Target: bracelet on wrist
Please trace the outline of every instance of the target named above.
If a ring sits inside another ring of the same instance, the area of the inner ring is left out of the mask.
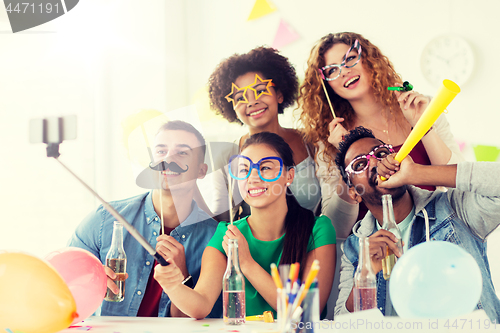
[[[191,275],[190,275],[182,281],[182,284],[187,286],[188,287],[192,289],[194,288],[194,283]]]

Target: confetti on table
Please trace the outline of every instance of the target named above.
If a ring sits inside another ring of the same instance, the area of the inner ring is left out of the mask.
[[[209,327],[209,324],[204,324],[201,326],[208,327]]]
[[[87,331],[91,329],[93,327],[89,326],[78,326],[74,325],[76,326],[69,326],[70,329],[80,330],[84,330]]]
[[[91,329],[93,327],[89,326],[69,326],[70,329],[80,330],[87,331]]]

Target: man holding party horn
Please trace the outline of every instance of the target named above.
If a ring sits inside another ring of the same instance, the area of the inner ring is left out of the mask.
[[[336,315],[353,311],[353,275],[357,265],[359,252],[359,237],[370,237],[370,258],[373,270],[377,275],[377,301],[378,307],[384,315],[395,315],[392,304],[387,297],[388,283],[382,276],[382,261],[388,246],[399,257],[395,235],[381,228],[383,219],[382,194],[392,194],[395,219],[400,228],[405,246],[404,250],[430,239],[455,243],[473,256],[479,267],[482,277],[482,293],[477,307],[484,309],[491,321],[500,321],[500,301],[496,295],[491,278],[489,266],[486,256],[486,238],[500,223],[500,183],[490,181],[500,178],[500,163],[462,162],[456,165],[422,165],[414,163],[409,156],[398,162],[394,157],[392,147],[375,138],[371,131],[363,127],[357,127],[348,133],[340,144],[336,162],[343,179],[349,186],[349,194],[353,200],[365,203],[369,210],[366,216],[354,225],[352,234],[346,240],[341,263],[340,292],[335,311]],[[444,186],[450,189],[446,192],[436,191],[432,192],[418,188],[412,185],[423,185]],[[387,175],[388,179],[382,182],[377,178],[381,175]]]

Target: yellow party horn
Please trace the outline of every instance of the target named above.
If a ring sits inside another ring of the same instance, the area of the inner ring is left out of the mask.
[[[450,80],[445,79],[440,89],[436,95],[425,110],[396,155],[395,160],[401,162],[411,151],[414,147],[429,130],[441,114],[461,90],[457,84]],[[382,176],[379,178],[384,181],[388,179]]]

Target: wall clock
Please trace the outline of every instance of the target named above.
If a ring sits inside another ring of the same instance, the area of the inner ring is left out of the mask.
[[[425,47],[421,56],[421,69],[424,76],[430,83],[437,87],[440,87],[444,79],[452,80],[460,86],[464,84],[471,76],[474,66],[474,54],[472,48],[468,42],[460,36],[448,34],[437,37],[430,41]]]

